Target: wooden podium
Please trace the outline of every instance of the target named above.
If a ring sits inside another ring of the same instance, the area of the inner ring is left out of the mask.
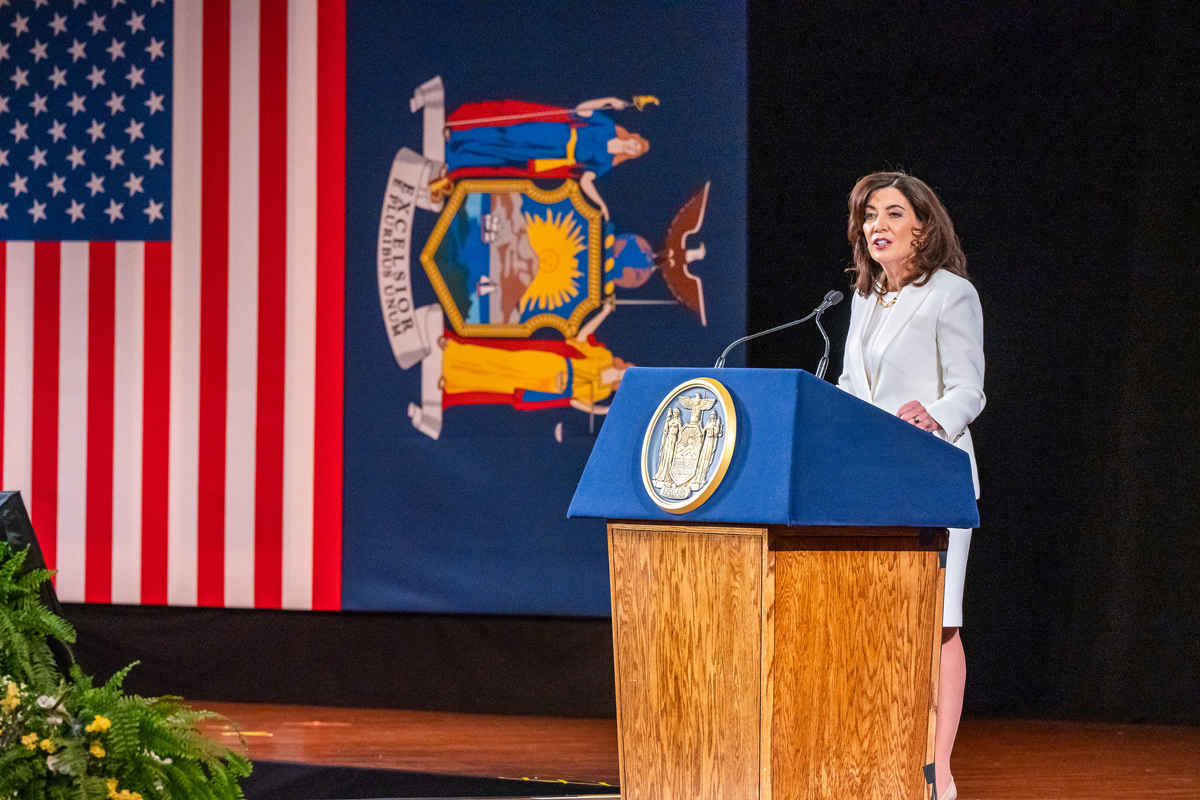
[[[572,516],[606,516],[608,528],[622,797],[628,800],[679,798],[909,798],[930,798],[939,657],[946,526],[975,527],[977,516],[966,454],[801,372],[757,370],[637,370],[628,372],[572,504]],[[630,464],[641,456],[642,435],[663,395],[696,373],[721,380],[733,396],[739,417],[739,449],[720,488],[700,508],[678,515],[664,513],[648,499]],[[916,499],[889,495],[898,472],[911,487],[934,480],[937,490]]]

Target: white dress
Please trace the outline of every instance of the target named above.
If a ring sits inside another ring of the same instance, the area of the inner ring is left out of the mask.
[[[886,324],[900,303],[914,304],[917,295],[927,295],[931,284],[950,284],[949,291],[961,299],[968,282],[951,274],[938,272],[924,287],[907,286],[899,293],[889,293],[883,296],[884,307],[872,295],[867,298],[853,297],[851,328],[847,338],[845,368],[838,383],[841,388],[894,414],[896,398],[883,399],[876,396],[874,383],[884,377],[881,371],[890,344],[896,337],[894,324],[890,327]],[[951,528],[947,556],[943,618],[943,627],[961,627],[963,590],[972,529]],[[945,313],[959,316],[946,322],[960,334],[965,327],[967,336],[945,336],[944,342],[955,342],[954,346],[974,351],[960,355],[966,362],[977,362],[977,408],[982,409],[982,315],[972,287],[967,293],[965,305],[970,308],[969,320],[954,311]],[[850,355],[853,346],[855,354],[861,354],[860,377],[865,379],[868,396],[862,396],[851,377]],[[941,352],[946,345],[939,338],[931,348],[940,365],[950,354]],[[908,397],[922,402],[929,409],[932,400],[943,400],[944,389],[937,398]],[[961,303],[941,304],[940,309],[962,307]],[[930,313],[929,304],[920,302],[922,313]],[[965,423],[962,431],[955,435],[955,444],[965,434]],[[974,459],[969,437],[965,443]],[[907,314],[900,319],[910,319]],[[883,335],[886,328],[890,335]]]

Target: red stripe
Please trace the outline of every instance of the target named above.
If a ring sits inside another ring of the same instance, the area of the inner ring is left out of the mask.
[[[341,609],[344,341],[346,97],[346,0],[329,0],[318,5],[317,100],[317,256],[315,342],[315,403],[313,557],[313,609],[326,610]]]
[[[284,428],[286,322],[287,248],[286,182],[287,170],[287,0],[264,0],[260,10],[259,175],[258,327],[256,437],[255,561],[254,603],[257,608],[280,608],[282,603]]]
[[[166,604],[168,599],[168,501],[171,326],[171,246],[169,242],[150,242],[145,245],[143,407],[141,580],[141,603],[146,604]]]
[[[225,464],[228,316],[228,240],[230,53],[230,21],[229,0],[205,0],[203,7],[203,53],[202,130],[200,323],[197,532],[197,604],[219,607],[224,604],[224,556]]]
[[[116,246],[114,242],[92,242],[89,247],[87,444],[85,579],[85,602],[108,603],[112,600],[113,444]]]
[[[48,567],[54,569],[57,561],[58,418],[59,398],[60,282],[60,245],[56,242],[36,242],[34,253],[34,300],[31,483],[30,487],[31,519]]]
[[[4,420],[6,373],[6,331],[5,316],[7,307],[6,302],[7,254],[5,241],[0,240],[0,487],[7,486],[3,472],[4,462],[4,433],[5,429]]]

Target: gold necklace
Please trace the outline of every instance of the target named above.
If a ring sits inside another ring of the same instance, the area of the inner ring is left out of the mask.
[[[880,307],[885,308],[890,308],[895,305],[903,289],[903,285],[890,302],[884,302],[881,295],[877,295],[877,302]]]

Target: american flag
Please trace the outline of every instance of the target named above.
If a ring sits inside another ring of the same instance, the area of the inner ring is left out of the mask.
[[[345,0],[0,0],[0,401],[0,487],[22,492],[63,601],[336,609],[341,595],[343,347],[345,246]]]

